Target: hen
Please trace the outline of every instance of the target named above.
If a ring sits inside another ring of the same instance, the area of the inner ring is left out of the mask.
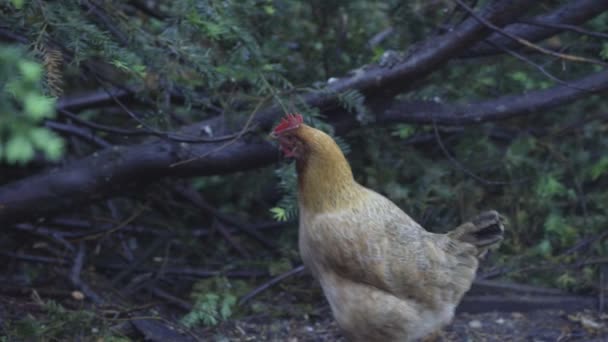
[[[295,114],[286,116],[272,132],[285,156],[295,158],[298,177],[298,194],[300,221],[299,236],[299,250],[304,263],[319,281],[338,324],[348,338],[354,341],[410,341],[425,337],[439,330],[450,322],[464,293],[469,290],[478,266],[478,259],[487,249],[502,241],[504,228],[500,216],[494,211],[489,211],[445,234],[436,234],[427,231],[387,198],[359,184],[354,180],[349,163],[335,141],[328,135],[303,123],[302,115]]]

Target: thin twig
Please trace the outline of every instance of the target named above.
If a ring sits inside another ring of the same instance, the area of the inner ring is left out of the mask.
[[[504,51],[518,59],[522,60],[524,62],[533,66],[539,70],[539,71],[550,79],[558,83],[573,89],[589,92],[593,92],[593,90],[579,87],[573,85],[568,82],[558,78],[552,74],[547,71],[543,66],[535,62],[523,55],[511,49],[501,45],[495,43],[487,39],[483,41],[496,48]]]
[[[224,238],[241,256],[247,259],[251,257],[245,248],[234,239],[226,227],[222,223],[215,219],[211,227],[217,229]]]
[[[171,265],[171,267],[163,270],[163,274],[168,275],[172,275],[178,277],[183,277],[204,278],[222,276],[232,278],[248,278],[267,277],[269,273],[265,270],[212,270],[194,267],[179,265]],[[66,259],[50,257],[5,251],[0,251],[0,255],[28,262],[62,265],[67,265],[71,262]],[[93,265],[97,268],[111,270],[124,270],[130,268],[131,265],[112,263],[105,263],[97,261]],[[136,267],[133,271],[150,273],[158,270],[152,267]]]
[[[2,255],[13,258],[25,261],[45,263],[64,265],[69,264],[69,261],[65,259],[49,257],[19,253],[4,251],[0,250],[0,255]]]
[[[201,278],[215,277],[220,276],[232,278],[245,278],[268,277],[268,271],[264,270],[250,270],[246,269],[240,270],[213,270],[196,267],[187,266],[180,264],[171,263],[167,268],[162,270],[163,275],[167,276]],[[119,263],[105,263],[97,261],[94,265],[97,268],[111,270],[124,270],[132,266]],[[158,267],[141,266],[134,269],[134,272],[145,273],[150,273],[159,272]],[[0,254],[4,254],[1,251]]]
[[[116,234],[124,256],[131,263],[134,259],[133,253],[131,249],[128,244],[123,232],[119,230],[118,234]],[[122,222],[123,220],[117,205],[116,206],[113,200],[108,200],[106,202],[112,218],[116,221]],[[100,241],[103,241],[111,236],[107,235]],[[127,226],[125,225],[123,228]]]
[[[598,307],[598,311],[603,314],[605,309],[605,302],[606,292],[608,289],[608,265],[603,265],[600,267],[599,274],[599,280]]]
[[[121,222],[100,219],[98,220],[107,223],[92,225],[88,220],[84,220],[72,218],[55,218],[48,222],[49,226],[66,227],[79,230],[86,229],[90,230],[93,229],[93,231],[77,231],[61,232],[62,236],[75,239],[90,236],[96,234],[102,234],[110,230],[115,229],[116,225],[120,225]],[[127,225],[120,228],[121,230],[140,234],[145,234],[157,236],[161,236],[167,238],[173,237],[176,235],[164,230],[159,230],[148,226],[132,225]],[[209,233],[206,231],[200,235],[205,235]]]
[[[98,5],[85,0],[81,2],[87,7],[89,12],[96,16],[101,24],[117,39],[122,46],[126,46],[129,44],[129,40],[127,36],[117,28],[117,26],[107,14],[104,9],[100,8]]]
[[[595,234],[586,238],[581,241],[580,241],[575,245],[564,252],[563,255],[568,255],[576,252],[584,248],[596,243],[600,242],[607,237],[608,237],[608,230],[607,230],[602,233],[599,234]]]
[[[103,235],[106,236],[125,227],[130,223],[139,217],[147,209],[147,204],[142,206],[134,212],[131,216],[119,223],[115,226],[113,226],[108,229],[104,229],[80,235],[79,238],[84,239],[95,239]]]
[[[125,269],[114,277],[111,281],[111,285],[115,286],[121,281],[133,272],[137,270],[137,268],[151,257],[167,240],[162,238],[156,238],[148,248],[148,249],[143,252],[141,256],[133,262]]]
[[[299,265],[301,266],[296,267],[291,270],[281,274],[273,278],[272,279],[256,288],[244,296],[239,300],[239,305],[243,305],[254,297],[263,292],[267,290],[273,286],[288,278],[298,274],[304,271],[305,267],[304,265]]]
[[[168,139],[173,141],[191,143],[208,143],[228,141],[239,138],[250,130],[247,124],[240,132],[215,138],[188,137],[173,133],[160,131],[149,125],[145,121],[141,119],[134,113],[106,88],[102,81],[98,79],[101,85],[117,104],[134,120],[147,130],[149,134]]]
[[[608,257],[597,257],[571,263],[541,262],[535,265],[515,268],[516,267],[505,267],[486,275],[481,279],[493,278],[507,274],[512,276],[518,274],[525,274],[533,272],[536,273],[544,271],[561,272],[566,270],[579,269],[585,266],[594,265],[608,265]]]
[[[600,65],[604,66],[608,66],[608,63],[606,63],[596,59],[589,58],[568,54],[560,53],[537,45],[523,38],[519,37],[504,30],[488,21],[484,18],[477,14],[474,10],[461,0],[453,0],[460,6],[470,13],[471,16],[484,25],[498,33],[519,43],[525,46],[545,54],[574,62],[588,63]]]
[[[112,100],[108,93],[104,89],[89,91],[75,95],[66,96],[60,97],[57,101],[55,107],[57,111],[70,109],[75,110],[81,108],[100,108],[107,102]],[[113,94],[119,98],[127,97],[133,95],[135,91],[121,86],[120,87],[116,87],[110,90],[112,94]]]
[[[134,0],[130,1],[130,3],[133,7],[144,13],[157,19],[164,20],[168,16],[162,13],[157,9],[155,5],[159,5],[160,6],[161,5],[155,2],[150,3],[149,1],[141,0]]]
[[[148,288],[149,291],[156,296],[166,300],[172,304],[173,304],[187,311],[188,311],[192,310],[193,306],[192,304],[165,291],[160,288],[155,286],[152,286]]]
[[[587,30],[581,27],[574,25],[553,23],[535,20],[518,20],[519,23],[543,27],[563,29],[566,30],[571,31],[592,37],[604,39],[608,39],[608,34],[600,32],[595,31]]]
[[[65,236],[65,232],[55,230],[45,227],[36,226],[29,224],[24,223],[22,224],[18,224],[14,226],[14,228],[36,234],[49,237],[58,242],[68,250],[71,252],[75,252],[74,246],[67,241],[64,237]]]
[[[98,305],[104,304],[104,300],[91,289],[87,284],[82,281],[81,276],[81,272],[84,264],[85,254],[85,244],[82,240],[78,245],[78,250],[74,259],[73,265],[69,274],[69,278],[73,285],[80,290],[93,302]]]
[[[484,184],[491,185],[503,185],[516,184],[526,182],[532,178],[526,178],[518,180],[510,181],[499,181],[489,180],[479,176],[467,168],[461,163],[451,155],[445,146],[442,140],[438,130],[436,121],[433,118],[433,127],[436,140],[440,148],[448,160],[455,166],[469,176],[478,181]]]
[[[58,112],[62,115],[67,117],[80,125],[88,127],[95,130],[102,131],[119,135],[128,136],[156,136],[154,133],[146,130],[131,130],[113,127],[92,122],[81,118],[77,115],[64,109],[59,109]]]
[[[99,147],[106,148],[113,146],[113,145],[106,141],[94,135],[93,132],[88,132],[72,125],[66,124],[61,123],[50,120],[46,120],[44,123],[45,126],[54,130],[62,133],[66,133],[79,138],[89,143],[91,143]]]
[[[588,124],[592,122],[597,120],[602,121],[608,121],[608,112],[605,113],[602,113],[586,117],[571,123],[567,124],[563,127],[556,129],[556,131],[551,133],[551,137],[554,138],[558,137],[572,130],[583,127]]]
[[[251,113],[248,118],[243,127],[240,131],[235,134],[231,135],[232,139],[219,147],[204,154],[200,155],[184,160],[171,164],[170,167],[174,167],[195,161],[196,160],[201,159],[211,154],[216,153],[238,141],[244,134],[248,132],[253,124],[253,120],[256,114],[259,110],[269,97],[262,99],[258,104]]]
[[[572,165],[571,159],[557,150],[550,144],[542,140],[538,140],[538,144],[543,147],[548,151],[551,156],[553,156],[564,165],[567,171],[571,173],[576,195],[578,198],[581,208],[583,216],[583,223],[586,225],[588,221],[588,216],[587,201],[582,185],[582,183],[577,175],[579,170]]]
[[[212,215],[221,221],[243,231],[258,241],[263,245],[271,250],[276,251],[277,247],[275,243],[267,239],[257,231],[233,218],[224,214],[209,204],[204,199],[199,193],[192,189],[181,187],[176,187],[175,190],[178,195],[189,200],[199,208]]]

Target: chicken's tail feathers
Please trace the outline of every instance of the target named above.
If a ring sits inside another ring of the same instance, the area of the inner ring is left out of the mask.
[[[499,245],[504,236],[504,225],[505,219],[497,212],[493,210],[489,211],[483,212],[471,220],[459,226],[446,234],[451,238],[460,241],[470,243],[477,247],[478,251],[478,256],[482,256],[491,248]]]

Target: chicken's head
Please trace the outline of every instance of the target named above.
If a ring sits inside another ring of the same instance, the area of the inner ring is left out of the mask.
[[[285,116],[271,134],[272,137],[277,139],[281,150],[286,157],[292,157],[296,159],[302,155],[304,148],[303,142],[299,138],[297,135],[298,130],[303,124],[303,118],[301,114],[293,113],[295,114],[289,114]]]

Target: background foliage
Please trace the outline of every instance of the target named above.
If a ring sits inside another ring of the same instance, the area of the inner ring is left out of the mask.
[[[467,14],[456,9],[453,1],[286,1],[256,0],[234,1],[79,1],[1,0],[0,5],[0,145],[0,183],[5,184],[95,153],[112,145],[131,145],[177,132],[180,126],[218,117],[222,125],[199,127],[201,137],[222,135],[213,129],[233,130],[265,106],[276,104],[286,112],[301,111],[310,123],[337,136],[326,112],[305,104],[303,94],[322,89],[334,77],[365,72],[365,67],[463,21]],[[608,105],[603,94],[590,94],[582,100],[545,111],[511,119],[469,126],[420,125],[411,123],[377,125],[362,93],[353,90],[338,94],[340,106],[355,115],[358,128],[336,138],[347,154],[359,182],[386,195],[428,229],[443,232],[484,209],[495,208],[509,219],[507,239],[482,272],[495,277],[553,286],[585,294],[597,291],[600,266],[595,262],[608,255],[607,227],[608,138]],[[245,270],[254,274],[278,275],[298,265],[295,178],[293,166],[283,163],[250,171],[181,180],[163,180],[144,189],[128,189],[118,198],[98,202],[81,212],[66,211],[52,227],[63,232],[74,232],[76,220],[91,229],[68,238],[70,245],[83,240],[88,247],[88,262],[114,286],[127,287],[127,293],[154,294],[153,287],[191,292],[193,303],[181,321],[187,325],[216,324],[234,313],[237,299],[261,280],[251,275],[248,281],[234,281],[230,275]],[[598,64],[580,63],[532,52],[526,57],[560,80],[552,79],[533,65],[508,53],[476,58],[457,57],[398,98],[442,103],[470,103],[547,88],[603,69]],[[74,252],[53,235],[17,227],[5,230],[0,242],[14,274],[19,274],[28,287],[56,278],[54,271],[38,263],[21,263],[14,256],[26,253],[69,259]],[[567,31],[546,41],[546,45],[598,60],[608,59],[607,39]],[[589,31],[608,32],[608,13],[603,13],[583,25]],[[195,276],[184,267],[209,269],[215,277],[192,284]],[[565,1],[539,1],[527,15],[532,15],[560,5]],[[258,228],[274,248],[234,228]],[[93,93],[107,96],[91,105],[68,104]],[[135,276],[158,269],[151,286]],[[122,135],[107,129],[86,127],[80,120],[128,132]],[[198,202],[174,187],[193,189]],[[167,280],[172,270],[189,281]],[[261,136],[268,132],[252,127],[250,133]],[[57,315],[65,314],[54,304],[48,304]],[[147,267],[147,272],[127,266]],[[250,309],[264,304],[254,301]]]

